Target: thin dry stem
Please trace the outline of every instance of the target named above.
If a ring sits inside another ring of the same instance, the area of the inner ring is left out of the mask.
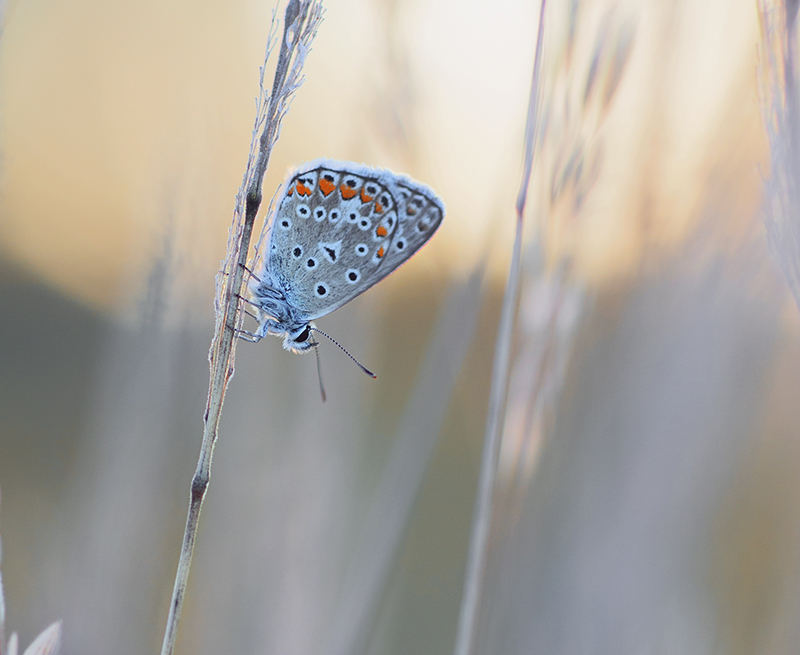
[[[263,84],[265,65],[261,69],[259,104],[248,163],[243,182],[238,194],[223,267],[216,280],[216,328],[209,354],[210,376],[201,452],[191,486],[191,498],[161,654],[169,655],[173,653],[196,537],[200,513],[210,477],[210,469],[225,392],[233,374],[237,330],[241,323],[240,297],[255,219],[261,204],[262,194],[261,188],[272,150],[280,134],[280,124],[289,107],[293,94],[303,82],[302,69],[304,61],[322,18],[321,0],[290,0],[285,12],[283,36],[271,92],[267,93]],[[275,15],[268,42],[267,58],[274,45]]]
[[[473,513],[472,527],[454,655],[469,655],[473,648],[477,613],[484,580],[493,495],[500,448],[500,439],[507,390],[512,333],[516,310],[521,266],[523,219],[534,156],[534,147],[539,124],[538,120],[541,68],[546,0],[541,0],[539,22],[526,129],[522,180],[516,204],[516,230],[512,258],[503,303],[496,344],[491,388],[477,497]]]

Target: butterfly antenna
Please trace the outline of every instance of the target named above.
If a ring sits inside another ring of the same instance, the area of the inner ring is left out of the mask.
[[[340,344],[333,338],[315,327],[310,327],[310,329],[326,337],[336,345],[363,371],[368,375],[374,379],[378,376],[376,375],[365,367],[352,355]]]
[[[323,382],[321,370],[321,365],[319,351],[319,343],[314,341],[313,345],[315,349],[316,360],[317,364],[319,384],[321,394],[322,402],[325,403],[326,401],[326,395]]]

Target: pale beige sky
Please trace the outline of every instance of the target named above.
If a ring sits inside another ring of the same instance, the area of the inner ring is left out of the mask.
[[[272,8],[269,3],[167,0],[123,4],[94,0],[40,0],[12,5],[0,45],[0,153],[0,249],[66,292],[98,306],[115,307],[137,288],[165,232],[173,235],[177,257],[189,276],[211,279],[223,254],[233,204],[249,146],[257,81]],[[532,215],[551,217],[551,247],[573,251],[587,276],[613,275],[636,265],[647,242],[678,241],[698,216],[712,178],[736,195],[729,203],[745,217],[752,215],[758,199],[757,163],[764,152],[754,83],[758,29],[754,3],[747,0],[706,0],[699,2],[593,0],[576,4],[574,51],[565,50],[570,3],[551,3],[548,26],[545,105],[550,108],[549,129],[531,199]],[[539,3],[520,0],[410,0],[393,4],[376,0],[340,0],[327,3],[326,17],[307,62],[306,80],[289,114],[265,184],[267,198],[279,184],[288,165],[320,157],[351,159],[407,172],[435,188],[447,204],[448,214],[440,233],[409,267],[420,273],[445,267],[463,273],[492,246],[502,253],[511,238]],[[575,150],[583,156],[587,195],[577,210],[569,191],[550,207],[551,180]],[[627,43],[629,48],[616,93],[608,107],[595,98],[581,104],[592,57],[599,52],[599,78],[608,86],[616,49]],[[393,116],[400,116],[406,134],[397,133]]]

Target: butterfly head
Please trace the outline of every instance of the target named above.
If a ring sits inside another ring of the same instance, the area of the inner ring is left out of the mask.
[[[266,316],[261,316],[259,329],[254,336],[259,339],[269,334],[284,337],[283,348],[297,354],[302,354],[308,352],[316,345],[316,341],[311,337],[311,333],[314,328],[313,323],[307,322],[285,323]]]
[[[291,331],[286,330],[284,338],[283,347],[288,350],[294,353],[301,354],[308,352],[317,344],[311,337],[312,324],[309,323],[298,329]]]

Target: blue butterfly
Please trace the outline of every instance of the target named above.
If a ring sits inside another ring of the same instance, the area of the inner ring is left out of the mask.
[[[262,267],[250,282],[251,302],[258,310],[259,328],[251,336],[256,342],[268,334],[283,336],[283,347],[296,353],[306,353],[317,344],[309,336],[315,328],[313,321],[332,312],[367,290],[402,265],[431,238],[441,224],[445,213],[444,204],[430,188],[403,175],[351,162],[321,159],[302,165],[289,175],[281,191],[276,210],[271,218]]]

